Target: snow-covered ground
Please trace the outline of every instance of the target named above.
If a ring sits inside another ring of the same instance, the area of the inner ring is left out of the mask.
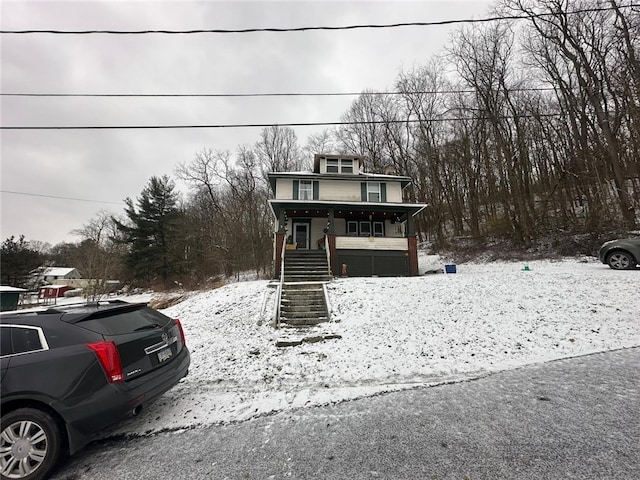
[[[145,407],[139,416],[120,425],[114,433],[136,435],[243,420],[262,414],[341,401],[393,390],[458,381],[524,365],[616,349],[640,346],[640,271],[614,271],[592,259],[569,259],[561,261],[533,261],[526,264],[502,262],[458,265],[456,274],[437,274],[400,278],[339,278],[327,284],[333,321],[319,328],[343,338],[285,348],[276,347],[276,341],[284,332],[273,328],[270,321],[277,291],[269,281],[238,282],[215,290],[196,294],[162,312],[181,320],[193,359],[188,377],[154,403]],[[421,259],[421,271],[443,267],[439,258]]]

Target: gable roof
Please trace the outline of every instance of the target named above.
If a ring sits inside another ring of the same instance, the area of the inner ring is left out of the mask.
[[[74,268],[64,267],[47,267],[40,275],[46,276],[50,276],[63,277],[69,274],[78,271]]]

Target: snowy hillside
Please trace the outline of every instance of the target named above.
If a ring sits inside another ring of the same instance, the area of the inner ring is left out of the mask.
[[[456,274],[435,274],[409,278],[348,278],[335,280],[328,285],[333,322],[322,327],[343,337],[338,339],[286,348],[276,348],[275,341],[281,333],[268,322],[275,302],[275,289],[266,281],[241,282],[195,295],[163,312],[182,321],[193,361],[188,377],[152,405],[146,406],[140,416],[120,426],[118,433],[139,434],[242,420],[265,413],[340,401],[397,389],[463,380],[529,364],[640,345],[640,271],[613,271],[597,262],[571,259],[557,262],[536,261],[527,264],[528,272],[521,263],[458,264]]]

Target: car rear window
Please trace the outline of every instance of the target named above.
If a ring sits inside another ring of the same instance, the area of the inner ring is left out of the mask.
[[[0,330],[0,356],[10,355],[14,353],[12,345],[11,336],[11,332],[10,327],[2,327]]]
[[[40,337],[40,329],[33,327],[9,326],[3,326],[0,330],[0,356],[12,355],[42,350],[45,348],[42,343]]]
[[[154,310],[145,307],[139,309],[133,310],[106,312],[100,312],[100,316],[90,316],[77,322],[76,325],[101,334],[108,335],[118,335],[131,333],[137,331],[141,331],[163,326],[171,319]]]

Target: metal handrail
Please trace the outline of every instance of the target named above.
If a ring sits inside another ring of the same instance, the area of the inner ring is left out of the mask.
[[[327,321],[331,322],[331,310],[332,310],[330,301],[329,300],[328,292],[326,287],[326,283],[323,283],[322,285],[325,303],[327,317]]]
[[[325,249],[327,260],[329,272],[332,276],[333,274],[333,273],[331,269],[331,256],[330,252],[328,236],[326,234],[324,238],[325,240]]]

